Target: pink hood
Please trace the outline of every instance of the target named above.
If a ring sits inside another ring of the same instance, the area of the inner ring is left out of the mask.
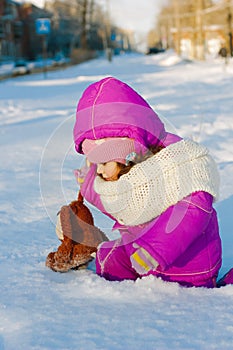
[[[171,140],[166,142],[165,139],[170,139],[169,135],[165,130],[164,126],[158,116],[144,99],[135,91],[131,87],[117,79],[112,77],[108,77],[90,85],[84,92],[77,106],[76,121],[74,128],[74,139],[76,151],[83,154],[81,146],[84,139],[97,139],[109,137],[127,137],[132,138],[144,146],[147,147],[161,144],[165,145],[178,140]]]

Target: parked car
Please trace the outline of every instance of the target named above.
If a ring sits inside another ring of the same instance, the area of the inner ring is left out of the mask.
[[[160,53],[165,52],[165,49],[156,47],[152,47],[148,49],[147,55],[153,54],[157,54]]]
[[[14,66],[12,71],[12,75],[14,76],[21,75],[30,74],[30,70],[26,61],[22,60],[17,60],[19,61],[15,61]]]
[[[53,65],[56,66],[62,66],[66,64],[66,59],[64,55],[62,54],[64,53],[57,53],[54,58],[54,62]]]

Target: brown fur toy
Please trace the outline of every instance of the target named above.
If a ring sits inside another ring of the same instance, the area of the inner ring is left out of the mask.
[[[62,228],[64,238],[61,243],[56,252],[49,253],[46,260],[46,266],[57,272],[66,272],[71,269],[78,269],[86,267],[87,265],[93,258],[91,254],[95,253],[99,244],[104,241],[109,241],[106,236],[101,230],[94,226],[94,222],[93,217],[89,209],[84,205],[81,193],[79,193],[78,200],[74,201],[68,205],[62,207],[60,213],[61,226]]]

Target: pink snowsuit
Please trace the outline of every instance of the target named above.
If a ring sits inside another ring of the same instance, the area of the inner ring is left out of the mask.
[[[119,230],[122,237],[116,240],[103,243],[99,246],[96,261],[96,270],[99,275],[109,280],[120,280],[128,279],[135,280],[140,277],[151,274],[160,277],[164,280],[176,282],[186,286],[196,286],[215,287],[217,275],[221,265],[221,244],[216,213],[212,205],[213,197],[208,192],[197,191],[167,209],[163,213],[146,224],[135,226],[126,226],[116,222],[114,228]],[[160,145],[167,146],[182,139],[176,135],[166,132],[163,124],[157,115],[143,98],[130,87],[124,83],[112,77],[108,77],[89,86],[84,92],[77,106],[76,122],[74,128],[74,141],[77,152],[82,153],[82,142],[86,139],[99,139],[109,137],[129,137],[139,142],[146,147]],[[111,217],[104,209],[99,196],[94,190],[93,185],[96,174],[96,165],[92,164],[81,187],[81,192],[85,199],[106,214]],[[158,262],[158,266],[144,274],[138,273],[132,265],[131,258],[138,248],[143,248],[149,258]]]

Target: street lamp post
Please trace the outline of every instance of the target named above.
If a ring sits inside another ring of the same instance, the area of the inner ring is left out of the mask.
[[[232,35],[232,15],[231,10],[230,3],[229,1],[228,13],[227,17],[228,27],[229,45],[229,49],[230,55],[232,58],[233,54]]]
[[[44,78],[46,78],[47,68],[47,46],[46,37],[50,32],[50,25],[51,27],[50,19],[46,18],[39,18],[37,19],[36,20],[36,33],[41,36],[42,40],[42,47],[44,63],[43,68],[44,74]]]

